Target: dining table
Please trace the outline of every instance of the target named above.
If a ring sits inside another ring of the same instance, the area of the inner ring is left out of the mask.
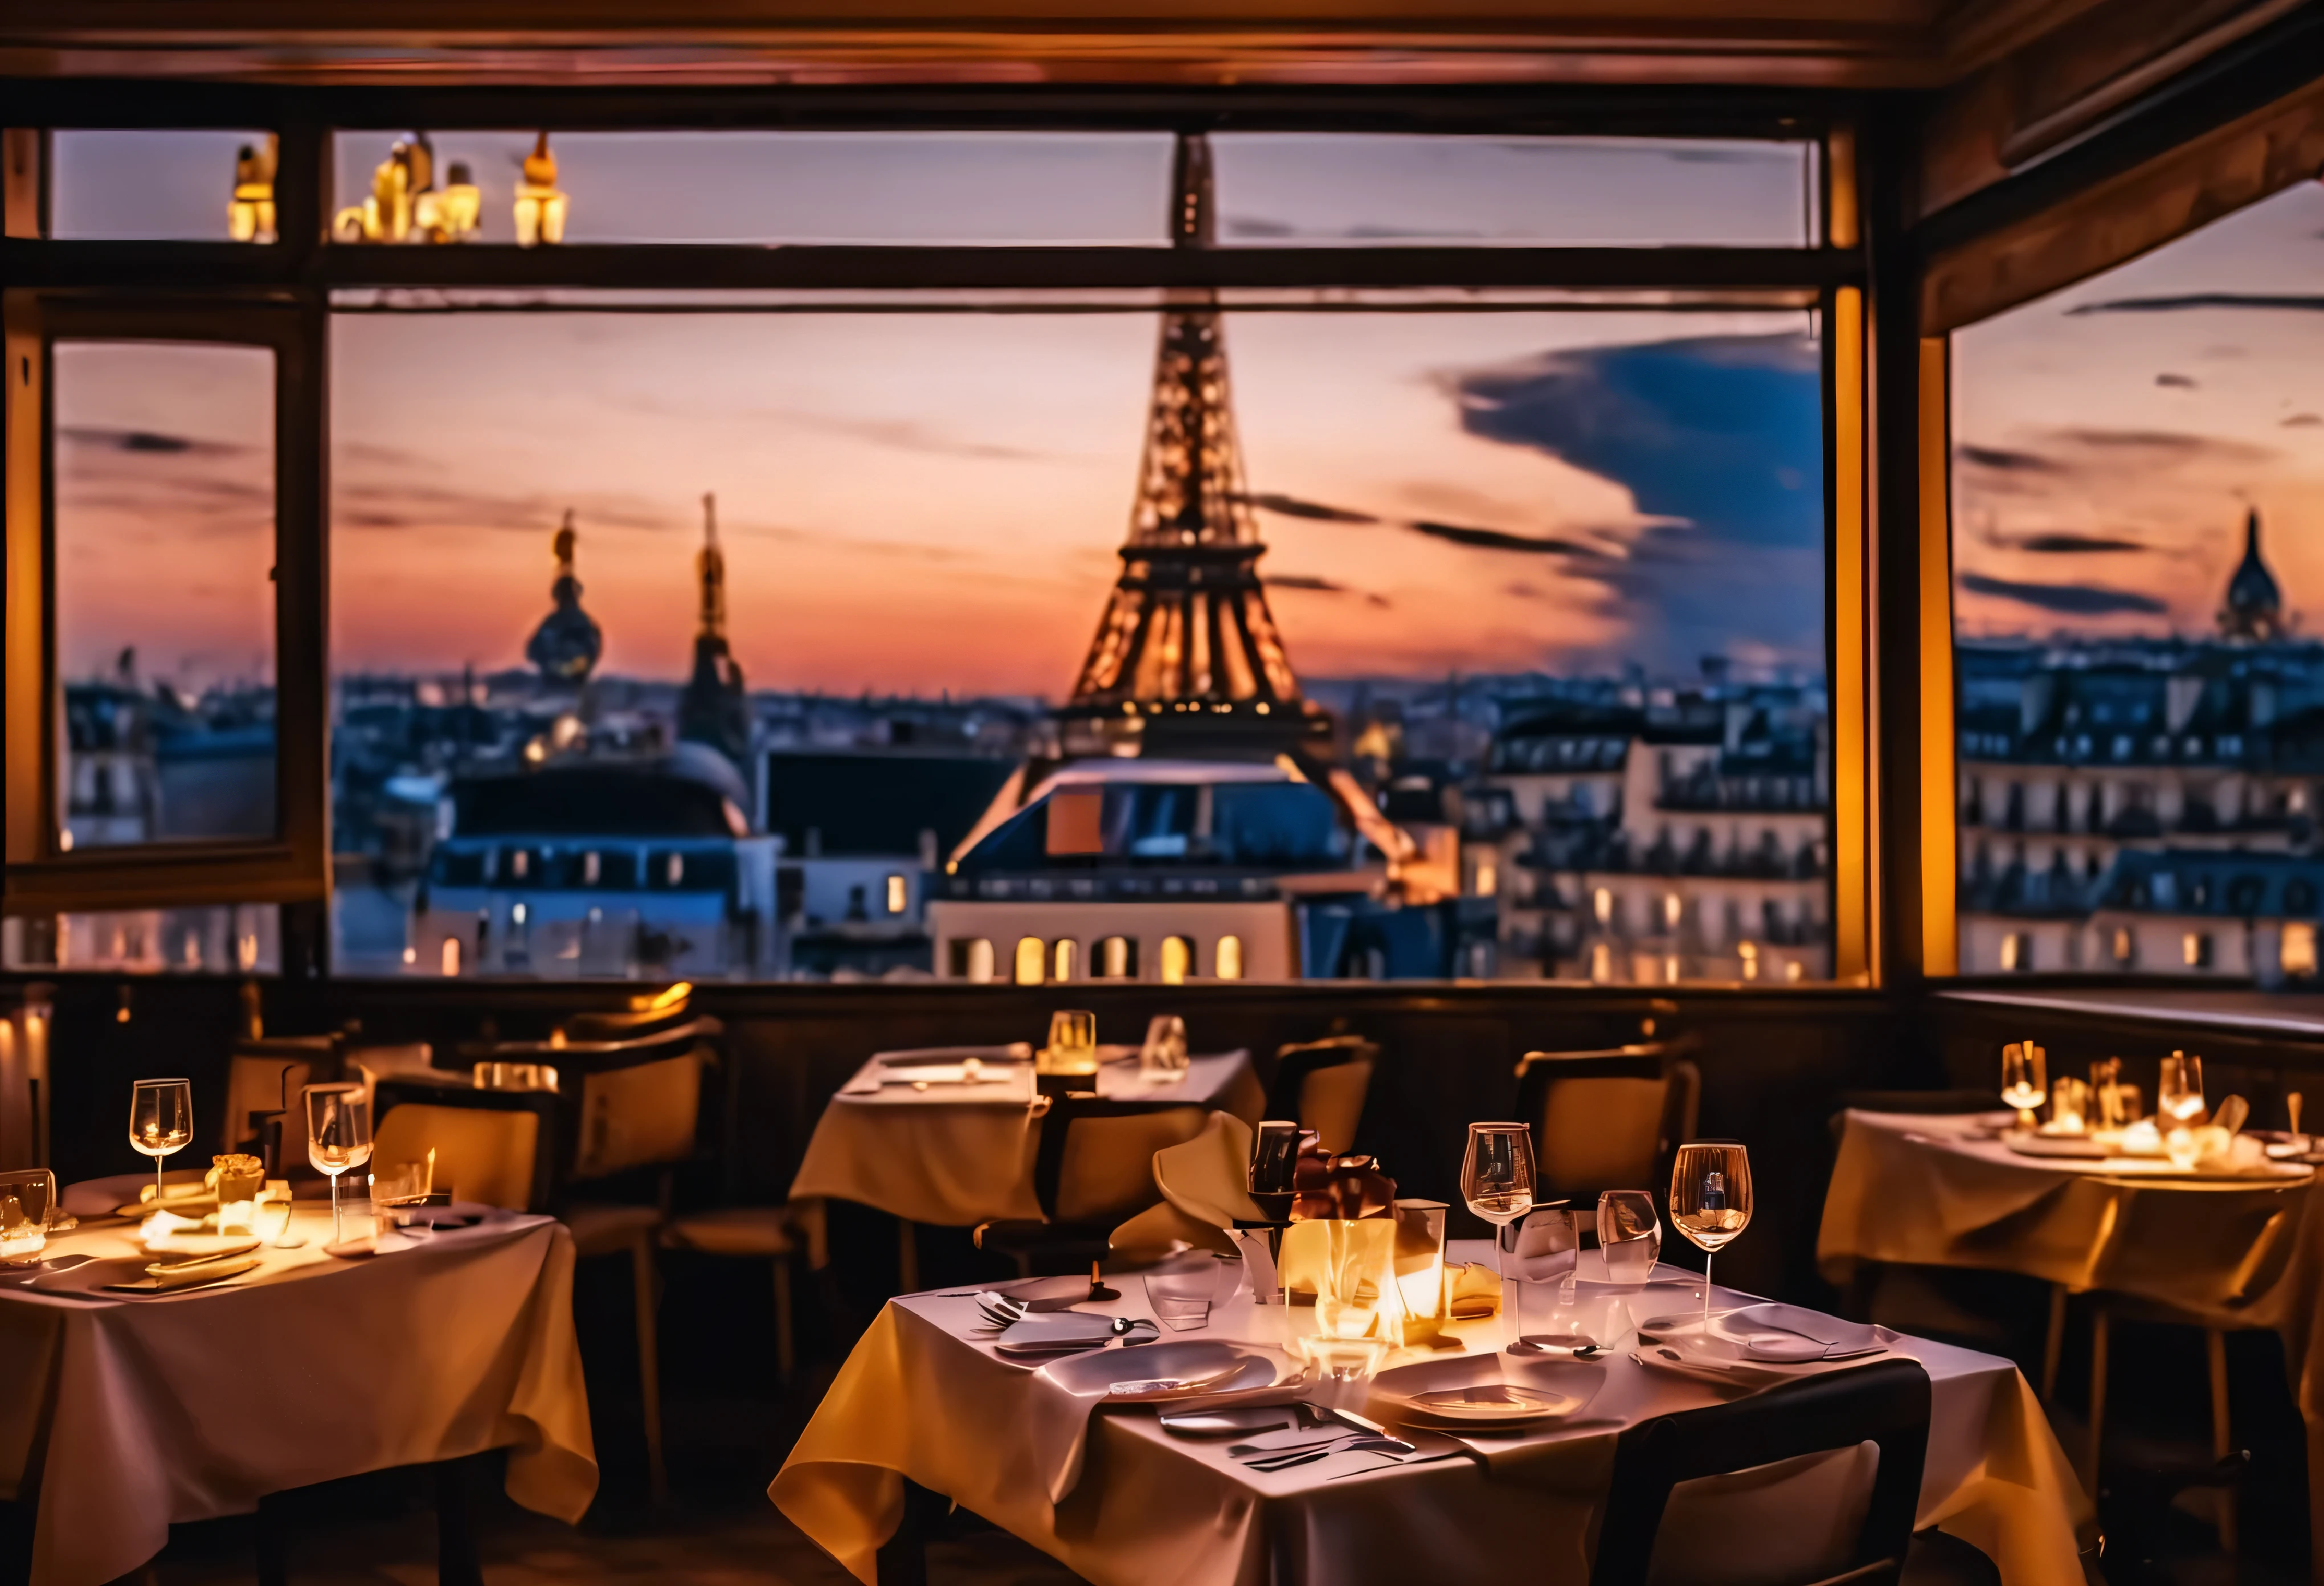
[[[466,1207],[472,1224],[381,1239],[371,1256],[331,1256],[332,1216],[327,1203],[298,1203],[284,1236],[299,1248],[258,1247],[255,1268],[204,1286],[143,1293],[115,1289],[167,1254],[146,1248],[137,1220],[97,1214],[138,1194],[134,1177],[69,1187],[61,1203],[80,1213],[79,1227],[51,1235],[38,1266],[0,1268],[0,1357],[13,1363],[0,1379],[0,1497],[32,1507],[31,1586],[98,1586],[136,1570],[165,1546],[170,1525],[253,1512],[271,1494],[378,1470],[451,1461],[506,1447],[508,1496],[526,1508],[572,1523],[593,1501],[598,1477],[571,1304],[574,1251],[569,1233],[553,1219]]]
[[[2324,1586],[2324,1212],[2308,1161],[2273,1159],[2254,1138],[2233,1157],[2182,1168],[2166,1157],[2108,1155],[2011,1130],[2012,1112],[1923,1115],[1847,1111],[1819,1234],[1818,1259],[1825,1276],[1844,1284],[1861,1262],[2009,1270],[2052,1284],[2058,1295],[2099,1291],[2156,1303],[2199,1326],[2272,1331],[2279,1336],[2306,1433],[2316,1580]],[[2091,1155],[2035,1154],[2081,1149]]]
[[[967,1227],[995,1220],[1041,1220],[1033,1176],[1043,1102],[1029,1047],[929,1047],[874,1054],[835,1093],[815,1126],[788,1194],[809,1228],[810,1260],[821,1267],[825,1249],[818,1207],[828,1198],[855,1202],[891,1214],[906,1223]],[[1074,1083],[1120,1104],[1162,1108],[1195,1105],[1255,1120],[1265,1099],[1247,1050],[1192,1055],[1184,1069],[1151,1074],[1140,1065],[1137,1047],[1102,1045],[1094,1074]]]
[[[1585,1583],[1619,1433],[1640,1421],[1734,1398],[1731,1383],[1643,1362],[1626,1345],[1590,1360],[1519,1359],[1512,1283],[1496,1314],[1446,1323],[1437,1339],[1387,1356],[1371,1382],[1314,1382],[1312,1395],[1396,1424],[1375,1394],[1383,1382],[1425,1373],[1431,1384],[1523,1380],[1536,1370],[1594,1373],[1586,1409],[1508,1436],[1407,1430],[1409,1455],[1348,1449],[1274,1471],[1253,1467],[1230,1440],[1175,1436],[1150,1405],[1105,1404],[1061,1386],[1062,1369],[1005,1358],[980,1326],[981,1303],[971,1292],[923,1293],[891,1299],[855,1347],[769,1490],[775,1506],[860,1581],[876,1581],[879,1553],[905,1518],[908,1483],[953,1501],[1038,1548],[1092,1582],[1222,1586],[1398,1586],[1475,1573],[1494,1548],[1521,1550],[1527,1579]],[[2080,1535],[2091,1525],[2091,1508],[2029,1388],[2011,1361],[1927,1340],[1889,1335],[1885,1351],[1919,1360],[1931,1382],[1932,1415],[1916,1526],[1941,1527],[1991,1556],[2008,1586],[2080,1586]],[[1216,1340],[1289,1363],[1317,1315],[1312,1307],[1259,1303],[1247,1285],[1192,1330],[1160,1334],[1165,1341]],[[1665,1265],[1622,1302],[1632,1322],[1654,1323],[1648,1312],[1690,1313],[1703,1301],[1701,1276]],[[1136,1274],[1109,1275],[1121,1296],[1074,1308],[1130,1318],[1154,1314]],[[1453,1240],[1448,1259],[1488,1260],[1489,1242]],[[1710,1299],[1720,1311],[1754,1299],[1720,1286]]]

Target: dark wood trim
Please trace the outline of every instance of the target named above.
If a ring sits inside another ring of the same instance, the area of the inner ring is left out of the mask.
[[[533,289],[884,290],[1291,290],[1329,288],[1573,289],[1656,291],[1812,290],[1854,281],[1858,267],[1853,251],[1824,248],[1225,247],[1203,250],[1153,246],[986,247],[567,244],[559,247],[327,245],[303,260],[296,248],[229,244],[38,241],[0,240],[0,271],[14,283],[43,289],[187,291],[213,289],[254,292],[378,288],[508,290]]]

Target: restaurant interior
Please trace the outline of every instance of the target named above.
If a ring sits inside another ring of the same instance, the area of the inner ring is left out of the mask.
[[[1471,1578],[1694,1586],[2324,1581],[2324,1216],[2300,1094],[2324,1063],[2324,5],[2315,0],[1548,0],[878,5],[0,0],[5,574],[0,789],[0,1574],[42,1586],[729,1581],[1337,1586]]]

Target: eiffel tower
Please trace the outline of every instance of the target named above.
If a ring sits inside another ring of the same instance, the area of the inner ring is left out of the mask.
[[[1069,701],[1059,712],[1066,755],[1132,754],[1266,758],[1314,744],[1329,734],[1329,721],[1301,693],[1256,567],[1263,552],[1245,484],[1232,415],[1221,320],[1215,295],[1206,292],[1193,303],[1170,308],[1163,317],[1139,482],[1120,576]],[[1180,138],[1176,236],[1180,246],[1209,242],[1211,204],[1209,146],[1199,134]]]

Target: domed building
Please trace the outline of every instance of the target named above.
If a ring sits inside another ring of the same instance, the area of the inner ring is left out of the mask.
[[[2228,583],[2218,622],[2221,636],[2230,641],[2258,641],[2282,637],[2286,632],[2280,586],[2261,555],[2259,518],[2255,508],[2247,516],[2246,550]]]

